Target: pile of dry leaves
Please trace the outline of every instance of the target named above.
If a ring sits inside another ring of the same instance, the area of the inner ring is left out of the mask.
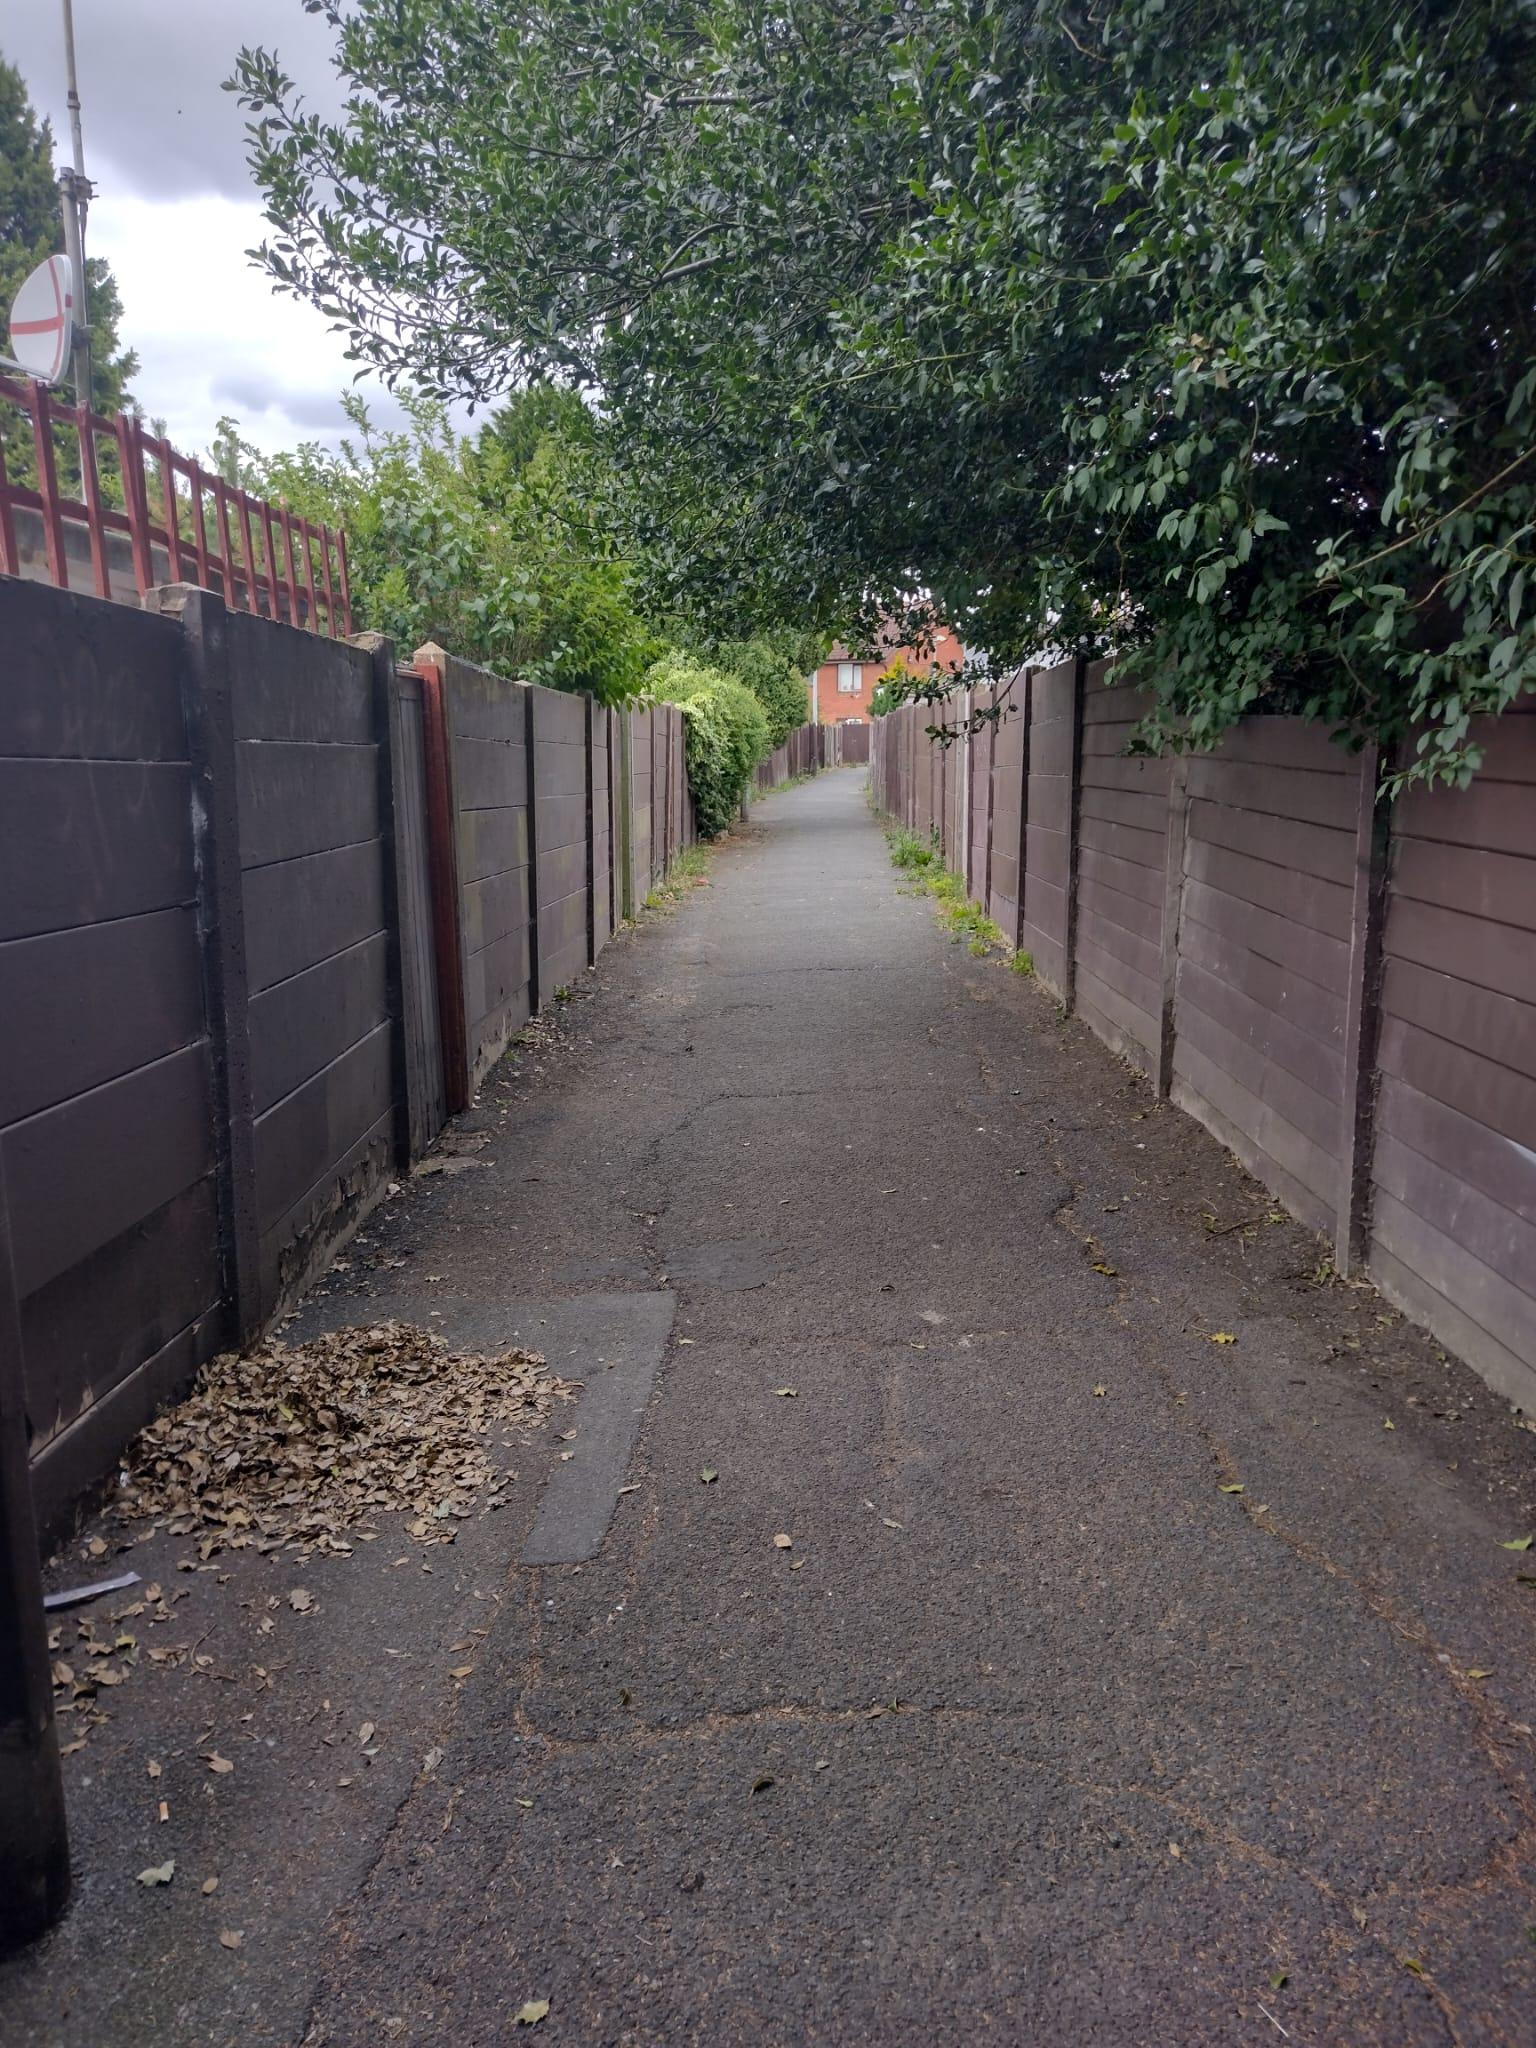
[[[195,1535],[203,1559],[225,1548],[349,1552],[348,1533],[365,1533],[373,1518],[396,1510],[413,1512],[412,1535],[447,1541],[483,1493],[494,1507],[515,1474],[496,1468],[487,1439],[492,1428],[536,1424],[574,1390],[547,1372],[542,1356],[517,1348],[492,1356],[452,1351],[442,1337],[402,1322],[329,1332],[292,1347],[270,1340],[247,1355],[225,1354],[206,1365],[189,1397],[151,1423],[130,1448],[118,1502],[127,1517],[160,1521],[173,1535]]]

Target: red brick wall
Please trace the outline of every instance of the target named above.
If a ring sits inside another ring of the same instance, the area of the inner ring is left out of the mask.
[[[964,648],[948,629],[939,632],[931,655],[923,655],[910,648],[891,648],[876,659],[860,662],[860,686],[857,692],[842,693],[837,686],[840,663],[849,658],[845,649],[837,647],[817,671],[814,693],[814,719],[823,724],[834,724],[851,717],[867,722],[870,702],[881,675],[899,655],[913,670],[926,670],[931,660],[952,671],[959,669],[964,659]]]

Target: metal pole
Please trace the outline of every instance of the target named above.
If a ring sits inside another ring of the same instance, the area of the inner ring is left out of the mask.
[[[62,1778],[52,1708],[51,1678],[26,1436],[19,1317],[3,1175],[0,1169],[0,1952],[39,1936],[60,1914],[68,1897],[70,1873]]]
[[[77,405],[90,405],[91,377],[89,322],[90,317],[86,262],[86,221],[92,188],[85,174],[80,99],[77,80],[72,0],[61,0],[67,77],[67,101],[71,131],[73,167],[61,175],[66,248],[73,269],[75,293],[74,379]]]

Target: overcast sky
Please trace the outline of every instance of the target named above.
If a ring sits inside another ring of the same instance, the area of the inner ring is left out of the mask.
[[[220,414],[235,414],[247,438],[269,449],[312,438],[334,442],[344,428],[336,397],[353,379],[341,338],[313,308],[277,294],[243,254],[268,232],[244,160],[243,112],[235,96],[220,90],[243,43],[273,47],[314,108],[337,106],[341,90],[329,63],[333,32],[297,0],[73,0],[86,167],[98,190],[89,218],[88,251],[112,264],[124,305],[122,337],[142,358],[132,389],[147,413],[165,419],[172,441],[189,453],[206,450]],[[69,144],[60,0],[4,0],[0,7],[0,54],[20,69],[38,113],[52,118],[57,162],[68,162]],[[387,395],[374,388],[368,394],[381,421],[398,417]]]

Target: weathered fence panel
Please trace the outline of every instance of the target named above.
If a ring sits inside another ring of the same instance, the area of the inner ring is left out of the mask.
[[[1297,718],[1245,719],[1212,754],[1143,763],[1123,751],[1140,709],[1135,693],[1065,664],[1013,689],[1030,707],[972,744],[970,884],[1008,938],[1032,953],[1042,982],[1233,1150],[1300,1218],[1329,1236],[1343,1268],[1360,1259],[1388,1293],[1527,1411],[1536,1411],[1536,710],[1522,709],[1483,729],[1487,763],[1467,791],[1413,791],[1389,813],[1375,804],[1376,755],[1349,753]],[[876,722],[871,781],[883,809],[926,832],[933,817],[934,768],[925,707],[909,706]],[[985,839],[977,793],[980,762],[989,755]]]
[[[138,1427],[223,1343],[249,1341],[325,1264],[396,1173],[422,1154],[541,1000],[580,974],[615,927],[619,855],[639,840],[647,886],[694,833],[677,707],[634,716],[647,750],[639,821],[627,814],[612,763],[619,718],[589,702],[498,678],[428,647],[403,674],[377,635],[343,643],[226,607],[214,592],[180,583],[151,590],[148,611],[0,576],[0,624],[8,659],[0,696],[0,1193],[18,1284],[24,1386],[39,1520],[53,1534]]]
[[[182,634],[174,622],[17,582],[4,585],[6,666],[0,706],[0,1001],[6,1055],[0,1061],[0,1134],[23,1343],[22,1367],[41,1521],[48,1525],[173,1388],[216,1348],[225,1328],[219,1251],[217,1157],[191,821],[193,769],[183,702]]]
[[[452,772],[453,836],[461,943],[466,1086],[471,1094],[536,1007],[539,995],[532,929],[534,887],[529,795],[529,716],[527,687],[452,657],[444,658],[444,704]]]
[[[1358,762],[1329,743],[1325,731],[1289,720],[1253,719],[1230,735],[1216,754],[1191,758],[1175,1026],[1174,1099],[1200,1117],[1305,1220],[1320,1229],[1332,1228],[1343,1166],[1344,1030],[1353,886]]]
[[[586,699],[530,685],[533,743],[532,780],[537,866],[537,938],[541,992],[546,998],[573,981],[588,963],[588,875],[589,812]]]
[[[1531,1408],[1536,1341],[1536,713],[1524,709],[1479,732],[1487,747],[1487,765],[1466,791],[1412,791],[1395,809],[1385,932],[1369,1263],[1391,1296],[1472,1362],[1509,1398]]]
[[[1036,974],[1062,1001],[1071,1002],[1074,957],[1072,924],[1076,847],[1074,830],[1077,783],[1076,768],[1082,681],[1077,664],[1069,662],[1031,674],[1029,685],[1029,731],[1024,840],[1025,852],[1021,894],[1020,945],[1033,956]]]
[[[1131,688],[1104,688],[1098,672],[1090,671],[1082,702],[1075,942],[1076,1004],[1101,1037],[1149,1073],[1155,1069],[1162,1028],[1162,931],[1167,855],[1168,762],[1126,757],[1125,744],[1145,711],[1144,700]]]
[[[369,651],[240,613],[225,614],[224,634],[234,738],[237,813],[244,916],[260,1314],[266,1317],[308,1283],[353,1215],[366,1211],[393,1169],[396,1101],[386,913],[389,855],[382,812],[373,661]]]

